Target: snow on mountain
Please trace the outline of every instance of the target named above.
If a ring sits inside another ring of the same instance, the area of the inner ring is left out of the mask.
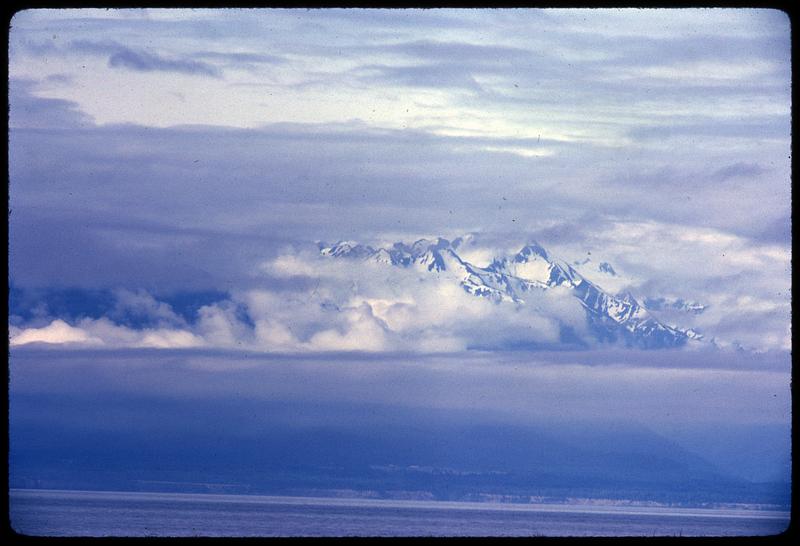
[[[616,273],[612,266],[606,262],[602,262],[598,267],[599,271],[606,273],[612,276],[616,276]]]
[[[452,243],[446,239],[439,238],[435,240],[421,239],[409,245],[399,242],[388,248],[377,248],[348,241],[344,241],[328,246],[320,242],[320,253],[325,256],[375,262],[402,268],[410,268],[451,278],[469,294],[490,299],[497,303],[510,302],[522,305],[536,294],[559,287],[566,290],[579,300],[585,311],[589,330],[597,340],[608,342],[621,342],[628,346],[643,348],[660,348],[681,346],[691,339],[703,337],[695,331],[678,329],[662,323],[647,309],[655,309],[640,304],[632,294],[611,295],[589,280],[570,265],[552,256],[538,243],[527,244],[514,255],[495,258],[486,268],[476,266],[460,258],[456,251],[459,240]],[[609,275],[617,275],[609,264],[602,262],[598,270]]]
[[[597,261],[593,260],[590,252],[587,252],[587,256],[582,259],[571,262],[571,266],[581,275],[585,278],[597,284],[601,285],[606,292],[617,294],[624,291],[630,286],[639,284],[640,280],[631,277],[614,265],[606,261]]]
[[[654,311],[669,310],[681,311],[697,315],[701,314],[706,310],[708,306],[694,301],[686,301],[681,298],[671,299],[661,297],[659,298],[645,298],[643,302],[647,309]]]
[[[372,256],[376,250],[369,246],[362,245],[351,241],[342,241],[330,247],[321,249],[321,254],[326,256],[343,257],[362,258]]]

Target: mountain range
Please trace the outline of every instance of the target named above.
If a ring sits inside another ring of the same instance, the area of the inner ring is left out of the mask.
[[[558,287],[566,291],[579,301],[585,312],[588,330],[596,341],[623,344],[628,347],[651,349],[680,347],[690,342],[702,339],[702,335],[691,329],[682,329],[662,323],[651,311],[665,308],[665,299],[649,298],[644,301],[654,302],[652,310],[639,301],[629,292],[614,295],[605,291],[582,275],[569,264],[553,256],[539,244],[534,242],[524,245],[516,254],[494,258],[487,267],[479,267],[461,258],[456,250],[463,241],[460,237],[452,242],[443,238],[418,240],[410,245],[398,241],[387,248],[376,248],[350,241],[341,241],[331,245],[319,243],[320,252],[323,256],[384,264],[388,266],[424,271],[451,279],[456,282],[468,293],[480,298],[487,298],[498,304],[512,304],[523,306],[538,294]],[[599,270],[609,274],[615,274],[611,265],[603,261]],[[686,309],[695,313],[702,312],[703,307],[698,304]]]

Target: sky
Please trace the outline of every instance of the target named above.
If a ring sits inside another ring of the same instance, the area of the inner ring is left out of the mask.
[[[692,300],[709,308],[701,316],[680,318],[724,344],[764,350],[790,348],[790,58],[788,18],[781,12],[766,10],[32,10],[13,17],[10,40],[10,251],[12,283],[25,288],[125,289],[157,296],[181,290],[233,292],[280,284],[265,271],[264,263],[309,250],[313,241],[410,242],[420,237],[476,235],[469,257],[479,266],[534,239],[569,263],[593,255],[610,263],[621,278],[606,286],[643,297]]]
[[[252,354],[311,355],[334,362],[370,353],[375,363],[333,367],[324,381],[304,366],[290,367],[295,400],[315,399],[324,385],[335,385],[352,405],[369,393],[392,406],[393,357],[414,352],[428,366],[408,374],[444,374],[433,383],[459,385],[466,368],[439,363],[436,354],[467,358],[477,339],[497,348],[520,336],[538,343],[557,343],[559,320],[581,329],[582,315],[554,290],[538,315],[480,301],[453,285],[320,258],[317,243],[350,240],[377,246],[437,237],[466,238],[459,255],[480,267],[535,240],[612,294],[628,291],[640,299],[693,302],[704,309],[698,313],[666,308],[658,316],[667,323],[697,330],[714,343],[654,357],[634,351],[610,355],[600,346],[572,356],[497,356],[530,362],[523,385],[560,385],[563,405],[528,405],[504,371],[477,366],[505,396],[489,398],[517,420],[560,407],[575,420],[603,414],[629,419],[639,406],[640,419],[670,429],[702,413],[728,425],[788,423],[791,289],[791,50],[789,18],[781,11],[760,9],[250,10],[246,9],[24,10],[12,18],[9,42],[9,335],[13,355],[90,351],[114,363],[127,350],[151,350],[155,363],[185,362],[182,350],[208,355],[209,367],[235,370]],[[49,385],[46,372],[21,357],[11,392]],[[95,366],[87,374],[100,389],[109,372]],[[708,396],[680,397],[696,381]],[[674,403],[671,421],[653,414]],[[432,396],[401,402],[427,408]],[[613,265],[614,277],[596,269],[603,262]],[[382,386],[358,383],[362,373]]]

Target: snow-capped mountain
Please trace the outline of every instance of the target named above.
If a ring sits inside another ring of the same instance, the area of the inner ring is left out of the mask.
[[[616,277],[617,273],[611,264],[607,262],[601,262],[594,270],[612,277]],[[580,268],[588,265],[592,267],[594,266],[590,258],[585,258],[582,260],[577,260],[573,262],[573,265]]]
[[[659,298],[645,298],[644,303],[647,308],[654,311],[667,310],[681,311],[687,313],[698,315],[704,312],[708,306],[695,301],[685,301],[683,298],[671,299],[661,297]]]
[[[627,346],[643,348],[662,348],[682,346],[692,339],[701,339],[701,335],[691,330],[683,330],[663,324],[629,293],[615,296],[606,292],[583,276],[570,265],[552,256],[538,243],[527,244],[514,255],[496,258],[486,267],[478,267],[460,258],[456,251],[459,240],[452,242],[439,237],[435,240],[421,239],[409,245],[399,242],[388,248],[376,248],[344,240],[333,245],[319,244],[321,254],[327,256],[375,262],[397,267],[412,268],[453,279],[469,294],[490,299],[499,304],[505,302],[524,305],[531,295],[558,287],[565,289],[580,302],[585,311],[589,330],[597,340],[609,342],[622,342]]]

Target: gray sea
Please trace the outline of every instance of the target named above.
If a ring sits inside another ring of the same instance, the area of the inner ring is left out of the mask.
[[[743,509],[701,509],[560,504],[500,504],[452,502],[202,494],[34,490],[11,489],[9,493],[11,526],[20,534],[40,536],[424,536],[697,536],[768,535],[782,533],[789,524],[790,512]]]

